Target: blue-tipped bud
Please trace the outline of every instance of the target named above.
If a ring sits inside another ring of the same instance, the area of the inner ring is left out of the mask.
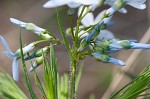
[[[104,54],[101,54],[97,52],[95,52],[91,54],[93,55],[91,56],[95,57],[96,60],[106,63],[110,63],[121,66],[125,66],[125,63],[122,61],[117,59]]]

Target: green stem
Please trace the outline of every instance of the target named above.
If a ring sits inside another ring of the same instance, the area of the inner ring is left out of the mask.
[[[71,68],[70,73],[71,73],[70,76],[70,94],[69,97],[70,95],[69,99],[75,99],[76,95],[76,87],[75,89],[76,81],[76,73],[77,75],[76,71],[77,73],[76,69],[78,62],[75,58],[74,60],[70,60],[72,61],[71,64],[70,70]]]
[[[69,86],[68,99],[75,99],[74,95],[75,97],[75,78],[76,68],[73,67],[77,67],[74,65],[76,65],[74,61],[74,59],[75,59],[73,55],[75,54],[71,54],[75,51],[73,50],[72,52],[68,42],[67,41],[65,33],[63,29],[62,24],[61,22],[59,13],[58,8],[56,9],[57,13],[57,19],[58,23],[61,33],[64,43],[70,58],[70,62],[71,68],[70,66],[71,74],[70,81],[69,82]]]
[[[65,46],[68,52],[70,52],[70,51],[69,42],[68,44],[67,39],[64,31],[62,25],[60,18],[59,12],[57,7],[56,9],[57,13],[57,19],[60,30],[61,31],[61,35],[62,35]]]
[[[78,36],[79,28],[82,18],[83,13],[86,6],[84,5],[81,12],[77,21],[77,24],[75,33],[74,46],[74,47],[78,47]]]
[[[73,24],[72,19],[72,15],[69,15],[70,26],[71,28],[71,33],[74,40],[74,34],[75,36],[73,29]]]
[[[31,86],[29,78],[28,73],[25,62],[22,48],[22,44],[21,31],[20,33],[20,44],[21,56],[22,64],[25,78],[26,82],[28,88],[32,99],[37,99],[37,97],[35,95]]]

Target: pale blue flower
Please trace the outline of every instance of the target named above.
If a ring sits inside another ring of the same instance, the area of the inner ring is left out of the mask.
[[[4,53],[10,58],[13,60],[12,67],[13,79],[16,81],[18,81],[19,77],[18,64],[18,59],[22,57],[21,56],[20,49],[19,49],[14,53],[10,50],[9,46],[4,38],[0,35],[0,39],[6,50],[2,52]],[[23,51],[23,53],[24,55],[30,51],[36,46],[34,45],[36,44],[32,43],[26,46],[22,49]]]
[[[92,53],[92,55],[96,60],[101,61],[105,63],[110,63],[121,66],[125,66],[125,63],[122,61],[117,59],[104,54],[101,54],[97,52],[93,52],[95,53]]]
[[[10,49],[9,46],[4,38],[0,35],[0,39],[2,43],[6,49],[6,51],[2,51],[10,58],[13,59],[12,67],[13,79],[16,81],[18,81],[19,77],[18,64],[18,59],[15,55]]]
[[[60,6],[67,5],[71,8],[76,8],[82,5],[82,4],[85,5],[90,5],[97,1],[98,0],[50,0],[44,4],[43,7],[48,8],[52,8]]]

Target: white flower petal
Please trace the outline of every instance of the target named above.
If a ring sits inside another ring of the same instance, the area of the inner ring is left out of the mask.
[[[26,23],[22,21],[18,20],[14,18],[10,18],[10,20],[12,23],[24,28],[26,25]]]
[[[93,13],[88,13],[81,21],[83,25],[87,27],[94,24],[94,17]],[[84,6],[81,6],[78,11],[78,16],[79,16],[82,10],[82,7]],[[83,13],[83,15],[86,13],[87,9],[86,7]]]
[[[85,5],[89,5],[93,4],[98,0],[74,0],[74,1]]]
[[[77,8],[78,7],[82,5],[80,4],[81,3],[71,2],[67,4],[70,8]]]
[[[99,22],[103,16],[106,11],[107,10],[104,10],[100,12],[96,17],[94,21],[95,24]]]
[[[137,3],[128,3],[129,5],[135,8],[140,9],[141,9],[141,10],[146,8],[146,5],[145,4]]]
[[[23,48],[23,53],[27,53],[31,51],[35,46],[35,45],[36,44],[32,43],[28,45]]]
[[[18,63],[18,61],[16,57],[13,61],[12,68],[13,78],[16,82],[17,80],[18,82],[19,76]]]
[[[113,13],[117,11],[117,8],[112,6],[112,8],[111,6],[108,10],[107,8],[106,14],[110,15],[109,16],[113,15]]]
[[[65,5],[71,2],[73,0],[51,0],[47,2],[42,6],[45,8],[51,8],[60,6]]]
[[[124,8],[119,9],[121,10],[117,10],[121,13],[126,14],[127,12],[128,11]]]
[[[99,20],[101,20],[103,16],[106,11],[107,10],[104,10],[100,12],[97,16],[94,21],[95,24],[99,22],[101,21]],[[109,17],[102,20],[104,20],[104,24],[108,23],[111,19],[113,17],[111,16]]]
[[[115,38],[114,34],[111,32],[107,30],[101,30],[99,34],[96,38],[96,40],[101,41],[104,39],[107,40],[111,40]]]

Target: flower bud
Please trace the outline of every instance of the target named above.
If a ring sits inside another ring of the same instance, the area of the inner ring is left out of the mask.
[[[96,52],[92,53],[92,56],[96,58],[95,59],[98,61],[101,61],[105,63],[110,63],[115,64],[121,66],[125,66],[125,63],[122,61],[114,58],[107,55],[98,53],[99,52]]]
[[[43,63],[44,59],[44,58],[45,57],[41,56],[36,58],[34,63],[33,64],[30,68],[29,71],[31,72],[35,69],[40,65]]]
[[[35,48],[36,44],[34,42],[28,45],[23,48],[22,47],[23,55],[24,55],[31,51],[31,50]],[[19,49],[13,54],[18,58],[22,57],[21,56],[21,50]]]

